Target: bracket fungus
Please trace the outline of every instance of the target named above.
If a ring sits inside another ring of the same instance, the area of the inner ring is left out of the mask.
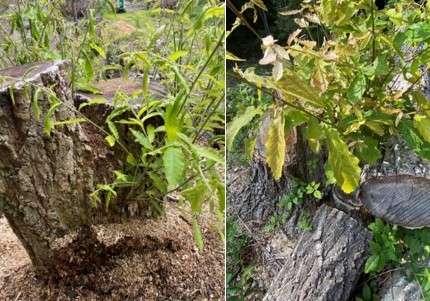
[[[382,219],[392,224],[401,226],[407,228],[420,228],[430,226],[430,179],[408,175],[397,175],[393,176],[380,176],[369,179],[361,185],[361,189],[359,197],[365,208],[374,216]]]

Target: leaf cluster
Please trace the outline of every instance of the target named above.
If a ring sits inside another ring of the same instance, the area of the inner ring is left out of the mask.
[[[430,257],[430,233],[427,228],[412,230],[390,225],[377,218],[374,223],[370,224],[369,228],[372,232],[373,236],[373,240],[369,242],[372,253],[365,263],[365,272],[372,276],[376,276],[387,269],[398,269],[405,272],[403,274],[411,280],[417,280],[421,288],[422,297],[426,300],[430,300],[430,271],[428,264]]]
[[[55,94],[54,89],[39,87],[29,84],[27,89],[36,89],[32,101],[36,117],[44,119],[45,132],[50,135],[56,127],[84,121],[93,124],[105,135],[106,143],[123,154],[123,169],[113,171],[115,180],[111,183],[99,183],[91,196],[95,207],[102,205],[108,210],[118,202],[128,201],[151,206],[158,215],[162,213],[161,203],[164,197],[174,192],[180,195],[182,204],[184,199],[189,202],[194,234],[199,250],[204,251],[203,238],[197,218],[206,203],[217,218],[217,222],[214,226],[224,242],[224,226],[223,214],[225,207],[225,187],[221,171],[224,164],[223,150],[224,140],[217,136],[217,148],[204,143],[205,134],[215,136],[216,132],[224,129],[224,59],[223,55],[224,19],[224,7],[220,1],[211,1],[198,5],[200,11],[195,11],[194,1],[186,1],[169,24],[168,28],[171,39],[167,47],[172,52],[162,54],[153,52],[151,48],[122,54],[127,66],[134,65],[142,70],[142,87],[129,96],[118,90],[113,101],[114,110],[105,119],[105,127],[99,126],[84,116],[80,111],[86,107],[110,102],[101,96],[81,105],[77,110],[66,105]],[[162,96],[149,90],[150,74],[154,65],[164,74],[164,82],[168,87],[168,94]],[[86,45],[100,55],[103,51],[90,45],[94,42],[95,28],[90,14],[84,39]],[[84,70],[76,66],[72,68],[72,73],[81,78],[92,72],[92,59],[83,62]],[[73,110],[79,118],[59,121],[57,112],[62,109]],[[39,103],[48,100],[51,106],[47,112],[40,112]],[[74,60],[79,62],[85,55],[86,46],[81,44],[81,48]],[[153,33],[154,44],[158,35]],[[72,52],[75,48],[66,48]]]
[[[250,111],[256,116],[272,115],[272,124],[268,134],[269,138],[266,146],[268,163],[276,179],[281,178],[285,148],[285,135],[294,127],[305,125],[304,137],[314,152],[319,153],[325,144],[328,150],[327,170],[332,171],[337,183],[347,194],[358,188],[361,173],[360,162],[373,164],[381,157],[380,144],[392,135],[402,135],[411,149],[425,159],[430,159],[429,106],[421,86],[422,77],[428,71],[429,45],[428,16],[430,7],[409,1],[398,1],[393,7],[378,11],[373,0],[351,1],[320,0],[316,1],[303,1],[300,9],[283,13],[287,16],[298,16],[294,21],[301,27],[290,35],[286,45],[279,45],[274,37],[269,36],[262,39],[263,56],[259,64],[272,65],[272,76],[257,75],[251,67],[244,71],[236,68],[236,76],[276,98],[276,102],[268,108],[246,108],[227,126],[235,129],[227,131],[227,141],[232,141],[240,128],[247,125]],[[311,24],[318,27],[326,35],[322,44],[310,39],[307,33]],[[232,55],[229,59],[236,60]]]
[[[306,196],[311,196],[317,199],[321,199],[322,197],[321,191],[319,190],[320,184],[313,181],[307,184],[297,178],[293,178],[292,183],[291,192],[284,197],[281,202],[278,203],[278,205],[281,209],[286,207],[290,211],[294,210],[294,206],[302,204]]]

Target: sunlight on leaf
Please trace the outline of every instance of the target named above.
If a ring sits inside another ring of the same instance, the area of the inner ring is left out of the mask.
[[[282,170],[284,163],[285,158],[286,144],[284,130],[284,125],[285,119],[281,109],[275,111],[272,125],[269,131],[269,137],[265,145],[266,147],[267,160],[266,161],[272,172],[275,180],[279,180],[282,175]]]
[[[333,169],[334,175],[338,184],[345,193],[351,193],[357,188],[359,183],[361,170],[359,166],[359,159],[352,154],[349,150],[348,146],[341,138],[338,132],[334,129],[328,128],[326,130],[327,142],[329,153],[328,163],[330,164]]]

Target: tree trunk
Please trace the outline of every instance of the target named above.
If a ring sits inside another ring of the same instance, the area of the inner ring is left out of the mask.
[[[63,105],[52,114],[54,122],[78,117],[73,109],[74,105],[69,88],[67,74],[63,61],[36,63],[0,71],[0,79],[5,78],[0,88],[0,188],[0,208],[27,251],[38,274],[50,273],[56,269],[49,257],[50,248],[56,239],[81,226],[114,219],[119,221],[127,211],[128,203],[122,200],[117,200],[117,206],[107,212],[94,208],[89,194],[93,191],[96,184],[109,183],[113,180],[111,171],[121,169],[122,165],[120,153],[108,147],[102,134],[93,126],[88,123],[71,124],[58,126],[52,129],[49,137],[44,131],[44,118],[51,106],[49,97],[43,92],[37,97],[40,111],[40,120],[36,116],[33,102],[37,87],[52,88]],[[87,114],[100,114],[100,110],[109,110],[109,106],[104,105],[88,109]],[[33,68],[26,76],[26,82],[20,80],[29,68]]]
[[[313,220],[314,231],[310,232],[303,232],[282,269],[272,284],[263,300],[268,301],[327,301],[331,300],[335,301],[348,300],[364,267],[364,263],[370,253],[367,241],[371,238],[371,234],[361,223],[339,210],[323,205],[318,210]]]

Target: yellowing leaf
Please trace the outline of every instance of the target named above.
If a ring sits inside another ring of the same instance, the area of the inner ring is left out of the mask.
[[[349,149],[347,144],[341,139],[339,133],[335,130],[331,128],[326,129],[326,133],[328,148],[329,153],[328,162],[333,169],[334,175],[338,184],[345,193],[351,193],[357,188],[359,183],[361,170],[359,166],[359,159],[352,154]]]
[[[323,71],[320,66],[317,66],[314,71],[312,75],[311,81],[310,83],[312,87],[318,88],[321,92],[325,92],[327,90],[328,86],[328,81],[327,81],[325,73]]]
[[[294,10],[282,12],[280,12],[280,15],[288,16],[290,15],[294,15],[298,14],[302,12],[301,8],[300,10]]]
[[[427,116],[419,115],[418,114],[414,116],[413,124],[425,141],[430,142],[430,120]]]
[[[364,124],[379,136],[383,136],[385,133],[384,129],[381,123],[376,121],[366,121]]]
[[[265,145],[266,147],[267,163],[271,170],[275,180],[279,180],[282,175],[282,169],[284,164],[285,158],[286,144],[284,131],[284,127],[285,119],[281,109],[278,109],[275,113],[275,118],[273,119],[273,123],[269,131],[269,137]]]
[[[227,60],[238,61],[247,61],[244,59],[242,59],[236,56],[228,51],[226,51],[226,58]]]
[[[318,92],[315,88],[309,86],[309,84],[303,81],[298,74],[290,70],[284,70],[284,76],[278,81],[275,83],[271,77],[265,77],[257,75],[254,73],[253,69],[248,69],[243,75],[245,79],[249,81],[254,83],[259,84],[268,88],[276,89],[282,92],[282,94],[286,94],[296,98],[304,101],[316,107],[324,107],[324,104],[321,98],[319,97]]]
[[[170,147],[165,150],[163,155],[163,159],[164,171],[169,188],[176,188],[180,183],[183,173],[185,166],[185,156],[183,152],[180,148],[176,147]]]
[[[251,0],[251,2],[255,4],[257,6],[266,11],[268,11],[268,10],[263,1],[261,0]]]

